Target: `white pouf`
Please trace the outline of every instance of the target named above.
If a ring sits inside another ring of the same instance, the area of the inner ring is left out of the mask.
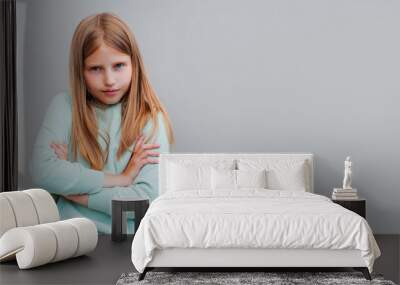
[[[4,192],[0,194],[0,212],[1,216],[0,229],[0,262],[10,260],[16,258],[18,265],[20,269],[26,269],[42,265],[48,263],[60,261],[69,258],[83,255],[95,249],[98,239],[97,230],[95,224],[91,220],[84,218],[76,218],[67,220],[59,221],[59,213],[56,205],[51,195],[46,191],[42,189],[30,189],[24,191]]]

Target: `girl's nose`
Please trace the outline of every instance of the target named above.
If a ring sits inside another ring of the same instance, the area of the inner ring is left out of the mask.
[[[104,81],[105,85],[110,86],[114,85],[116,81],[115,78],[114,74],[110,71],[106,71],[105,74]]]

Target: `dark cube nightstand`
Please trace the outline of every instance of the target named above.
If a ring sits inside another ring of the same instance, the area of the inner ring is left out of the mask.
[[[364,199],[362,199],[358,198],[360,199],[350,200],[346,200],[332,199],[333,202],[338,204],[347,209],[352,211],[356,213],[364,218],[366,218],[366,200]]]
[[[131,211],[134,212],[135,218],[135,228],[134,233],[138,229],[139,225],[147,210],[149,206],[149,199],[133,198],[116,198],[112,200],[112,241],[121,241],[126,240],[127,236],[127,212]]]

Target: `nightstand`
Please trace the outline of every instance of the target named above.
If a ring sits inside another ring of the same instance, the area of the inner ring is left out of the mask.
[[[352,211],[356,213],[364,218],[366,218],[366,199],[358,198],[360,199],[350,200],[346,200],[332,199],[333,202],[338,204],[347,209]]]
[[[144,198],[113,198],[112,201],[112,232],[111,236],[113,241],[122,241],[127,239],[127,212],[132,211],[135,215],[135,228],[134,233],[138,229],[139,225],[147,210],[149,206],[149,200]]]

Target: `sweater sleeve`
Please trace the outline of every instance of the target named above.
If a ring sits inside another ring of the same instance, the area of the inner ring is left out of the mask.
[[[43,188],[51,193],[61,195],[66,195],[92,193],[99,191],[103,184],[104,176],[104,172],[91,169],[78,162],[72,162],[59,159],[50,146],[51,142],[64,143],[69,144],[70,128],[72,123],[70,98],[68,94],[58,94],[52,100],[49,106],[40,129],[37,135],[33,150],[32,158],[30,162],[30,171],[33,182],[36,187]]]
[[[159,164],[145,164],[142,168],[132,185],[128,187],[122,187],[102,188],[102,190],[96,193],[89,195],[88,204],[88,208],[96,210],[107,214],[111,216],[111,202],[113,198],[146,198],[152,201],[158,196],[158,182]],[[154,151],[161,153],[169,153],[170,147],[162,114],[158,113],[158,120],[159,126],[154,143],[158,143],[160,147]],[[151,129],[151,123],[146,125],[143,131],[144,134],[148,134]]]

